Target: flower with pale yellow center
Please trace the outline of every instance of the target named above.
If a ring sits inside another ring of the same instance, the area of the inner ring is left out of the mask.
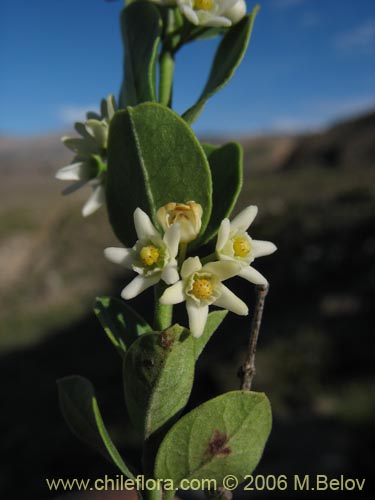
[[[218,27],[228,27],[242,19],[246,13],[246,5],[244,0],[177,0],[177,4],[180,10],[191,23],[197,26]]]
[[[190,201],[186,203],[179,203],[171,202],[160,208],[157,212],[157,220],[165,231],[175,223],[178,222],[180,226],[180,239],[181,243],[187,243],[195,239],[199,233],[201,227],[202,209],[201,205],[193,201]]]
[[[250,265],[255,258],[272,254],[277,249],[275,245],[269,241],[253,240],[247,232],[249,227],[257,215],[258,209],[256,206],[250,206],[241,211],[230,223],[229,219],[224,219],[221,224],[218,234],[216,246],[216,254],[219,260],[236,262],[242,267],[238,275],[257,285],[264,285],[268,282],[265,277]]]
[[[138,207],[134,213],[134,222],[138,240],[133,248],[119,248],[111,247],[104,250],[105,256],[111,261],[121,265],[138,273],[138,276],[131,281],[122,291],[121,296],[125,299],[130,299],[136,296],[146,289],[163,280],[166,284],[171,285],[179,280],[176,257],[178,252],[180,237],[180,229],[178,223],[173,224],[166,230],[163,239],[155,228],[147,214]]]
[[[102,99],[101,110],[100,114],[92,113],[87,114],[88,119],[84,123],[78,122],[74,125],[81,137],[63,137],[62,140],[65,146],[75,153],[72,163],[59,169],[54,176],[58,179],[65,181],[74,181],[63,192],[63,194],[69,194],[88,184],[92,189],[92,193],[85,204],[82,209],[82,215],[85,217],[92,214],[102,206],[105,202],[105,184],[107,165],[107,146],[110,120],[111,121],[116,111],[116,104],[113,95],[109,95],[106,100]]]
[[[237,275],[241,268],[239,264],[235,262],[224,261],[218,262],[211,262],[202,266],[199,257],[191,257],[184,261],[181,270],[181,280],[166,289],[160,299],[160,303],[172,305],[186,301],[186,305],[189,321],[189,329],[194,337],[200,337],[203,333],[207,318],[210,305],[214,305],[228,310],[240,315],[248,315],[248,306],[221,282]]]

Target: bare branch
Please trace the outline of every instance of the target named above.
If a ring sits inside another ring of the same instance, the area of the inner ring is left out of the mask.
[[[257,345],[262,319],[265,301],[266,296],[269,290],[269,285],[256,285],[256,302],[254,314],[251,327],[249,342],[245,359],[245,361],[241,368],[241,389],[244,390],[250,391],[251,389],[253,379],[256,373],[255,362],[255,358]]]

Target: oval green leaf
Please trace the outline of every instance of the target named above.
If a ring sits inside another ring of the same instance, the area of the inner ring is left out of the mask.
[[[123,356],[132,343],[141,335],[152,331],[151,326],[135,311],[123,301],[110,297],[96,297],[94,305],[94,311],[100,322],[106,334],[121,356]]]
[[[160,207],[171,201],[182,202],[193,200],[202,205],[203,210],[201,234],[203,234],[211,214],[212,181],[209,166],[202,147],[189,126],[173,111],[159,104],[147,103],[116,113],[111,123],[109,135],[107,185],[107,204],[110,221],[117,236],[126,246],[132,246],[136,239],[132,212],[138,207],[142,208],[156,223],[155,214]]]
[[[136,2],[123,9],[121,16],[121,27],[124,49],[124,77],[120,94],[119,107],[123,108],[130,105],[135,105],[143,102],[156,100],[156,77],[155,77],[157,54],[160,38],[161,23],[158,9],[152,3],[146,2]]]
[[[180,419],[169,431],[160,445],[155,464],[155,477],[159,479],[172,479],[177,486],[182,479],[213,479],[217,481],[217,486],[221,486],[223,478],[227,475],[234,475],[240,483],[255,469],[261,457],[271,429],[271,409],[267,397],[261,393],[241,391],[233,391],[220,396],[201,405]]]
[[[197,360],[208,342],[213,334],[218,328],[229,312],[226,310],[217,310],[219,311],[214,311],[208,314],[207,320],[205,326],[202,336],[194,339],[194,345],[195,359]]]
[[[188,123],[192,123],[196,120],[203,109],[208,99],[221,89],[230,81],[241,62],[246,52],[249,43],[254,22],[259,6],[255,6],[249,15],[245,16],[241,21],[230,28],[224,36],[217,50],[207,82],[197,102],[182,115]]]
[[[57,380],[59,394],[60,406],[64,417],[68,425],[74,434],[85,443],[91,445],[107,459],[113,462],[126,477],[134,479],[134,475],[129,470],[112,441],[103,422],[95,395],[94,389],[90,381],[80,376],[70,376]]]
[[[236,203],[242,187],[243,181],[243,153],[242,146],[238,143],[233,142],[220,147],[204,144],[203,147],[209,162],[213,184],[212,209],[211,217],[206,230],[200,241],[203,245],[208,242],[217,234],[221,222],[224,218],[229,217]]]
[[[124,365],[124,383],[125,397],[128,411],[134,426],[138,428],[147,438],[171,420],[186,404],[190,394],[193,382],[195,361],[194,340],[187,330],[182,327],[176,325],[160,333],[146,334],[139,338],[130,348],[126,355]]]

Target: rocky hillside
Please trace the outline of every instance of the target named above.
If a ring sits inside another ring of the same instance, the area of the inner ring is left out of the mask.
[[[0,195],[2,201],[0,211],[0,259],[1,265],[0,300],[3,305],[0,311],[0,348],[7,349],[31,343],[48,333],[51,327],[67,324],[88,308],[94,295],[109,288],[116,269],[102,258],[102,248],[116,242],[107,223],[105,210],[83,221],[80,215],[80,207],[89,193],[87,189],[64,198],[60,194],[63,184],[53,178],[54,171],[60,166],[67,164],[71,158],[70,152],[62,145],[58,135],[29,139],[0,138]],[[259,223],[267,216],[272,215],[272,225],[278,224],[278,218],[296,207],[303,211],[309,203],[326,203],[328,199],[349,199],[354,196],[365,197],[371,172],[369,168],[374,157],[374,115],[370,114],[335,126],[325,132],[309,136],[272,136],[243,138],[245,175],[244,189],[239,206],[257,202],[261,207]],[[328,167],[340,168],[340,176],[334,172],[318,173]]]
[[[243,140],[245,151],[245,182],[238,208],[250,203],[259,205],[260,213],[252,229],[256,238],[275,241],[279,251],[272,257],[260,259],[256,266],[269,278],[271,285],[257,356],[256,390],[266,391],[272,402],[275,426],[257,474],[326,474],[330,477],[367,477],[373,470],[370,447],[373,423],[371,374],[373,363],[373,332],[371,328],[373,288],[370,271],[375,251],[373,227],[374,141],[374,117],[369,115],[310,136],[247,138]],[[60,196],[61,184],[52,178],[53,171],[69,160],[56,137],[21,142],[2,138],[0,142],[0,269],[0,345],[3,353],[0,358],[1,400],[4,404],[0,416],[0,428],[6,431],[0,440],[0,497],[13,499],[15,484],[19,498],[52,498],[44,483],[44,477],[97,477],[107,473],[114,478],[117,472],[74,438],[64,424],[57,405],[55,378],[72,373],[79,373],[90,378],[96,385],[100,404],[111,434],[120,448],[130,450],[130,459],[138,444],[133,432],[122,432],[127,420],[122,402],[121,367],[90,309],[93,296],[108,292],[118,294],[126,278],[102,258],[102,248],[115,242],[107,223],[104,211],[83,221],[79,214],[87,192],[77,193],[64,199]],[[237,369],[242,362],[250,318],[235,317],[235,324],[214,336],[199,363],[196,383],[189,407],[225,391],[238,388]],[[242,297],[253,300],[253,290],[242,280],[235,280],[229,286]],[[145,293],[135,301],[147,318],[151,313],[150,297]],[[252,498],[273,498],[272,492],[253,493]],[[288,492],[278,492],[277,498],[291,498]],[[181,307],[179,321],[187,322]]]

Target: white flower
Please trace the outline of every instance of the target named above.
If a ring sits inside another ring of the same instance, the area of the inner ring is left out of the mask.
[[[224,12],[224,16],[229,18],[232,22],[234,24],[235,24],[240,21],[243,17],[245,17],[247,10],[247,8],[245,0],[238,0],[234,5]]]
[[[189,257],[183,264],[181,270],[181,280],[165,290],[160,299],[161,304],[175,304],[186,301],[186,306],[189,319],[189,327],[191,332],[194,337],[200,337],[203,333],[208,314],[209,306],[214,305],[228,310],[240,315],[248,315],[248,306],[225,286],[221,282],[238,274],[240,267],[236,262],[212,262],[202,266],[198,257]]]
[[[238,14],[233,14],[232,9],[240,0],[177,0],[177,5],[181,11],[192,24],[197,25],[215,27],[228,27],[232,25],[232,21],[236,22],[235,20],[238,16]]]
[[[180,225],[181,237],[181,243],[187,243],[195,239],[199,233],[201,226],[202,209],[201,205],[193,201],[190,201],[186,203],[187,204],[171,202],[160,208],[157,212],[157,220],[165,231],[173,224],[177,221]]]
[[[153,3],[164,6],[175,6],[177,2],[177,0],[150,0],[151,2],[152,3]]]
[[[88,120],[83,123],[78,122],[74,125],[81,137],[72,138],[63,136],[62,140],[65,145],[75,153],[72,163],[59,169],[55,175],[57,179],[61,180],[76,181],[62,192],[68,195],[87,184],[91,186],[93,191],[82,210],[82,215],[85,217],[93,213],[105,203],[105,178],[108,134],[110,121],[115,113],[116,107],[114,99],[111,94],[107,99],[102,101],[100,115],[93,113],[88,113]]]
[[[268,241],[253,240],[247,232],[249,227],[257,215],[258,209],[256,206],[250,206],[241,211],[230,223],[229,219],[224,219],[221,224],[218,234],[216,248],[216,253],[218,258],[223,261],[232,261],[240,264],[241,270],[238,275],[257,285],[263,285],[267,284],[266,278],[252,267],[250,265],[255,258],[272,254],[278,249],[274,244]]]
[[[165,233],[163,239],[155,228],[147,214],[138,207],[134,213],[134,222],[138,240],[132,249],[108,247],[104,251],[105,256],[111,261],[119,264],[138,273],[138,276],[131,281],[122,291],[121,296],[125,299],[129,299],[133,298],[148,288],[154,285],[161,280],[170,285],[176,282],[179,278],[176,259],[180,238],[180,229],[178,224],[173,224]]]

